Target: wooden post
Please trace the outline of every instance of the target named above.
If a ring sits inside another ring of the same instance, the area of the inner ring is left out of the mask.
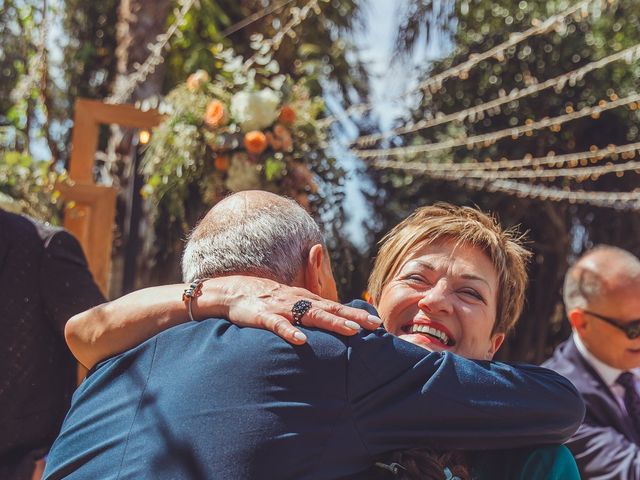
[[[69,175],[72,182],[70,186],[59,185],[62,196],[67,202],[74,202],[74,206],[65,210],[64,226],[78,238],[86,254],[91,272],[105,295],[108,291],[116,200],[116,188],[95,184],[93,172],[96,152],[98,146],[99,130],[101,125],[116,124],[127,128],[150,129],[156,126],[164,119],[156,110],[143,111],[132,105],[114,105],[95,100],[77,99],[75,107],[71,155],[69,167]]]

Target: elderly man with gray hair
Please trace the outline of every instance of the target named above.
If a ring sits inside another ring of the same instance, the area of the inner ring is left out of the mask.
[[[45,473],[47,479],[71,478],[200,479],[316,478],[325,479],[359,475],[368,470],[375,457],[394,450],[425,446],[474,449],[501,448],[564,441],[579,424],[584,410],[578,395],[566,379],[538,366],[515,367],[496,362],[468,360],[454,354],[431,352],[392,336],[381,329],[371,332],[361,330],[351,337],[304,327],[305,345],[292,345],[267,331],[238,327],[221,317],[175,325],[134,348],[95,366],[77,391],[62,430],[51,451]],[[313,302],[337,298],[335,283],[319,230],[306,212],[292,201],[263,192],[242,192],[217,204],[195,229],[187,245],[183,262],[186,281],[194,281],[186,297],[196,296],[200,284],[195,276],[215,276],[222,285],[232,274],[249,273],[307,289]],[[309,305],[303,301],[294,305],[294,316],[306,315]]]
[[[581,393],[587,407],[584,423],[567,444],[576,459],[582,478],[587,479],[595,478],[625,480],[640,480],[640,259],[620,248],[602,245],[588,251],[567,271],[564,287],[564,302],[568,318],[573,330],[572,337],[558,347],[551,358],[542,365],[553,369],[570,379]]]

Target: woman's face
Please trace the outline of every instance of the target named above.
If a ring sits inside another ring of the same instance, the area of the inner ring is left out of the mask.
[[[498,291],[498,276],[489,258],[478,248],[466,244],[457,245],[449,240],[420,247],[402,263],[398,271],[384,287],[377,308],[388,332],[431,351],[448,351],[471,359],[491,359],[504,339],[504,334],[491,334],[496,319]]]

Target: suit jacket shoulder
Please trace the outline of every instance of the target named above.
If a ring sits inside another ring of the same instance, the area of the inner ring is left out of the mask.
[[[570,449],[576,459],[582,478],[605,478],[615,480],[640,480],[640,439],[632,426],[631,421],[621,408],[610,390],[597,373],[580,354],[574,342],[571,338],[556,348],[552,357],[542,365],[555,370],[572,381],[584,399],[586,406],[585,420],[578,430],[566,444]]]

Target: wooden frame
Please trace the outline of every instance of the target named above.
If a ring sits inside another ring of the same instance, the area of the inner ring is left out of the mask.
[[[100,101],[85,99],[78,99],[75,104],[74,123],[72,138],[72,149],[69,168],[70,177],[74,180],[80,182],[93,183],[93,169],[95,154],[98,146],[99,130],[100,125],[116,124],[125,127],[143,129],[150,129],[158,125],[164,117],[155,110],[143,111],[132,105],[122,105],[106,104]]]
[[[60,184],[58,186],[63,198],[68,201],[65,211],[64,220],[64,226],[73,233],[83,247],[90,269],[99,287],[106,296],[109,286],[110,268],[113,234],[113,221],[115,217],[116,199],[116,188],[78,182],[70,185]]]
[[[143,129],[150,129],[156,126],[164,119],[156,110],[142,111],[131,105],[114,105],[95,100],[79,99],[75,103],[74,124],[72,138],[72,148],[69,169],[69,176],[72,181],[71,185],[58,185],[64,200],[75,203],[74,207],[66,209],[65,214],[64,226],[78,238],[86,254],[91,272],[105,295],[108,291],[116,200],[116,189],[112,187],[95,185],[93,175],[93,170],[101,125],[115,124],[125,127]]]

